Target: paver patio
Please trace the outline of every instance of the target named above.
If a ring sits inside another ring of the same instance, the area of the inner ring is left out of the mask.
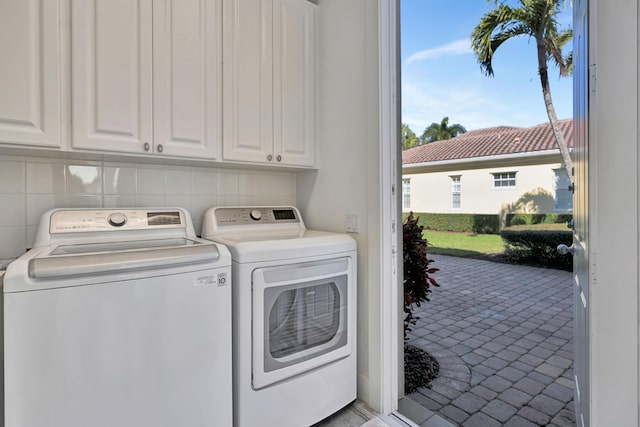
[[[427,351],[440,362],[440,376],[427,388],[422,388],[407,397],[452,423],[464,427],[519,426],[575,426],[573,402],[573,317],[572,274],[566,271],[505,264],[436,255],[433,265],[441,270],[433,275],[442,286],[433,290],[430,300],[415,311],[420,318],[409,334],[409,343]],[[420,425],[431,426],[438,417],[434,417]]]

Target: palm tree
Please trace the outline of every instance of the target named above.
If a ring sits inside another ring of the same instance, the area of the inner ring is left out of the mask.
[[[404,150],[418,146],[420,142],[418,138],[414,132],[410,129],[408,125],[403,123],[402,126],[401,133],[402,149]]]
[[[422,144],[424,144],[435,141],[449,139],[458,135],[466,132],[466,128],[459,124],[448,125],[449,119],[448,117],[444,117],[440,123],[434,122],[425,129],[420,139]]]
[[[492,61],[495,51],[506,41],[519,36],[525,36],[535,38],[537,50],[538,68],[547,115],[566,169],[572,184],[573,180],[572,171],[573,165],[565,139],[557,124],[557,116],[552,101],[548,75],[548,60],[557,65],[562,77],[570,75],[572,71],[572,54],[563,56],[562,49],[572,38],[572,29],[558,31],[557,15],[565,0],[520,0],[520,6],[514,8],[494,0],[496,7],[484,15],[471,34],[471,43],[482,71],[488,76],[494,76]]]

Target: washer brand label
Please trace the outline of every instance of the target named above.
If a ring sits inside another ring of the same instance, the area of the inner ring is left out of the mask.
[[[209,276],[196,277],[194,280],[194,286],[198,286],[215,285],[217,282],[216,277],[212,275],[207,275]]]

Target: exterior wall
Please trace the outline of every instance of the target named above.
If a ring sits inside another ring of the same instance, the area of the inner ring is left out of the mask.
[[[477,169],[463,169],[413,174],[403,173],[403,179],[410,179],[410,208],[403,207],[404,211],[439,213],[464,213],[497,214],[504,209],[509,213],[540,213],[567,212],[560,210],[556,210],[554,205],[555,189],[554,185],[555,175],[554,170],[563,167],[560,163],[487,168]],[[516,188],[494,188],[494,174],[498,172],[516,172]],[[461,195],[459,209],[452,208],[451,182],[451,176],[460,176]],[[535,192],[535,195],[525,194]],[[543,188],[543,192],[536,191]]]

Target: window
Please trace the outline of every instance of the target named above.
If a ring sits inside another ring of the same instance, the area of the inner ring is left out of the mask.
[[[561,168],[562,169],[554,169],[554,207],[556,211],[572,211],[572,194],[569,188],[570,181],[567,173],[565,169]]]
[[[411,208],[410,204],[411,200],[410,193],[410,179],[403,179],[402,182],[402,193],[403,199],[402,206],[403,210],[408,210]]]
[[[451,176],[451,209],[461,209],[461,176]]]
[[[516,188],[516,172],[504,172],[500,173],[493,173],[494,183],[494,188]]]

